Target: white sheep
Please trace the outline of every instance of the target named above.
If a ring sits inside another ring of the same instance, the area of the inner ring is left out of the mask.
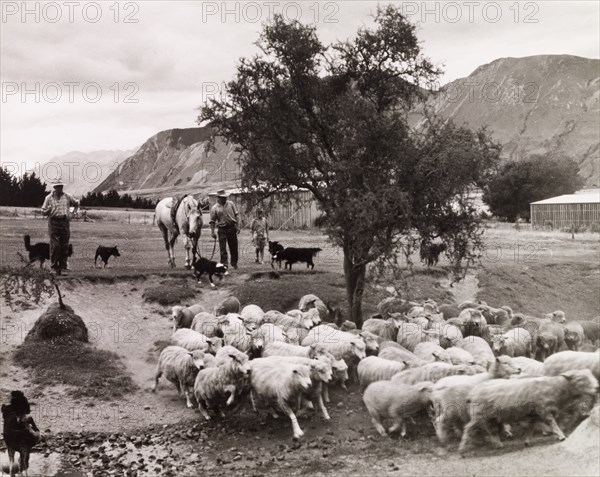
[[[536,376],[543,376],[543,363],[534,359],[522,356],[512,357],[512,361],[515,366],[521,369],[521,375]]]
[[[531,424],[531,419],[536,418],[547,424],[555,435],[561,440],[565,438],[554,417],[561,410],[577,399],[591,397],[595,398],[598,382],[589,369],[581,370],[567,371],[558,376],[548,376],[503,380],[491,380],[478,385],[470,391],[467,400],[470,411],[470,419],[464,430],[458,452],[464,453],[468,448],[477,430],[486,428],[498,448],[503,446],[497,434],[492,431],[500,424],[521,421],[526,419],[530,422],[529,431],[524,442],[529,446],[529,437],[534,428]]]
[[[519,356],[532,357],[532,336],[526,329],[518,327],[512,329],[501,335],[492,336],[491,341],[492,342],[491,346],[495,356],[504,355],[512,357]]]
[[[369,356],[359,362],[357,370],[360,384],[362,386],[366,386],[376,381],[391,379],[395,374],[407,368],[407,364],[403,362],[394,361],[374,356]]]
[[[512,359],[506,356],[500,356],[494,360],[487,372],[470,375],[456,375],[445,377],[436,382],[433,388],[432,399],[435,415],[434,425],[438,438],[445,446],[448,442],[449,433],[454,429],[459,436],[463,426],[468,420],[468,410],[466,406],[466,400],[469,393],[475,386],[491,379],[504,379],[520,372],[519,368],[514,365]]]
[[[437,338],[427,333],[426,329],[414,323],[403,323],[400,324],[396,340],[402,346],[410,351],[414,351],[415,346],[419,343],[429,341],[437,342]]]
[[[249,387],[249,379],[250,367],[248,356],[231,346],[224,346],[217,352],[214,365],[199,371],[194,386],[194,394],[198,403],[200,411],[206,420],[211,420],[208,409],[215,409],[220,417],[224,417],[222,405],[231,406],[236,398],[244,393],[245,389]]]
[[[277,311],[271,310],[266,313],[263,317],[263,323],[271,323],[276,325],[280,327],[285,330],[291,327],[303,327],[307,329],[312,328],[313,324],[311,317],[307,315],[300,313],[300,316],[298,317],[287,315]]]
[[[257,305],[251,304],[246,306],[241,310],[240,315],[245,323],[253,323],[257,328],[262,324],[262,320],[264,316],[265,312]]]
[[[173,332],[180,328],[190,328],[193,320],[196,315],[201,312],[205,310],[203,306],[198,304],[187,307],[177,306],[172,306],[173,328]]]
[[[404,362],[411,368],[418,367],[428,363],[424,360],[418,357],[413,353],[407,350],[400,345],[396,345],[400,348],[388,346],[380,350],[378,357],[394,361],[400,362]]]
[[[377,355],[379,348],[379,344],[377,335],[368,331],[361,330],[355,329],[347,332],[351,334],[357,336],[361,338],[365,344],[365,350],[367,355]]]
[[[236,313],[236,314],[240,312],[241,304],[239,300],[235,296],[231,296],[226,298],[218,304],[215,308],[215,315],[218,316],[225,315],[229,313]]]
[[[545,375],[558,375],[566,371],[574,370],[589,369],[596,378],[600,381],[600,351],[592,352],[570,351],[562,351],[548,357],[543,364],[543,371]]]
[[[223,337],[223,341],[224,345],[232,346],[240,351],[245,353],[252,357],[256,357],[260,355],[264,346],[264,340],[262,335],[257,330],[253,331],[249,331],[243,324],[236,323],[232,325],[228,324],[222,325]]]
[[[410,368],[398,373],[392,377],[391,381],[398,383],[413,384],[424,381],[436,382],[444,377],[462,374],[468,374],[468,375],[480,373],[486,371],[483,367],[476,365],[453,365],[442,362],[433,362],[417,368]]]
[[[486,341],[482,338],[475,336],[467,336],[454,345],[469,352],[473,357],[475,364],[482,366],[487,369],[487,367],[495,360],[495,356],[492,350]]]
[[[193,393],[194,384],[198,371],[205,367],[204,360],[204,353],[200,351],[196,351],[190,352],[184,348],[177,346],[168,346],[161,351],[155,375],[155,382],[151,392],[156,392],[160,377],[164,374],[165,378],[176,386],[179,396],[183,390],[185,394],[188,408],[192,408],[193,404],[191,400]]]
[[[451,364],[458,365],[463,364],[468,365],[472,365],[476,363],[472,355],[467,351],[461,348],[455,347],[453,346],[445,350],[450,359]]]
[[[250,380],[251,384],[251,400],[255,412],[260,404],[275,407],[283,412],[289,417],[292,424],[294,439],[300,439],[304,434],[299,425],[290,403],[296,403],[303,394],[311,388],[310,369],[307,365],[280,362],[282,361],[276,357],[254,359],[250,362],[251,368]]]
[[[264,323],[254,332],[256,337],[261,337],[263,341],[263,346],[265,346],[269,343],[275,341],[288,342],[287,334],[282,328],[278,326],[271,323]]]
[[[433,384],[429,382],[422,382],[412,385],[399,384],[389,381],[378,381],[369,385],[363,394],[363,400],[371,417],[371,421],[380,435],[385,436],[387,432],[392,433],[401,428],[401,437],[406,436],[406,424],[405,419],[426,409],[429,404]],[[389,419],[394,423],[387,431],[383,425],[385,419]]]
[[[336,359],[322,344],[318,343],[308,346],[295,345],[277,341],[279,342],[273,342],[266,345],[262,353],[262,357],[277,356],[292,356],[310,358],[316,358],[319,356],[324,356],[332,362]]]
[[[583,326],[578,322],[572,321],[564,324],[565,332],[564,337],[564,341],[568,348],[573,351],[579,351],[579,349],[582,345],[585,338],[585,334]]]
[[[448,323],[431,323],[427,333],[429,337],[436,338],[442,348],[446,348],[454,346],[464,337],[459,327]]]
[[[171,344],[182,347],[190,351],[200,350],[201,351],[215,354],[222,345],[222,339],[215,337],[210,338],[200,333],[186,328],[182,328],[177,330],[171,337]]]
[[[285,331],[287,338],[289,342],[296,345],[300,345],[304,339],[308,334],[309,330],[303,327],[288,327]]]
[[[450,356],[442,347],[435,343],[431,342],[421,342],[416,345],[414,349],[414,354],[419,358],[425,361],[430,362],[438,361],[445,362],[451,364],[451,360]]]
[[[368,331],[378,336],[379,341],[395,341],[397,337],[398,331],[400,324],[393,316],[385,320],[383,319],[373,318],[367,319],[363,324],[362,328],[364,331]]]
[[[225,316],[218,317],[213,314],[206,312],[200,312],[194,316],[193,320],[189,328],[210,337],[223,337],[222,325],[228,322]]]
[[[340,311],[337,309],[333,309],[322,301],[322,300],[315,295],[309,294],[302,297],[299,302],[298,309],[303,312],[307,312],[311,309],[316,309],[319,316],[318,322],[313,323],[317,325],[322,321],[335,321],[336,316]]]

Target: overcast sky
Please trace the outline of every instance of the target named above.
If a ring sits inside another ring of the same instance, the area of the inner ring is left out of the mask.
[[[312,2],[275,1],[268,2],[194,2],[190,1],[112,2],[29,2],[3,1],[0,38],[2,95],[0,152],[2,163],[25,163],[28,167],[74,150],[129,149],[136,147],[161,129],[196,127],[197,107],[233,75],[239,58],[257,52],[253,44],[262,25],[274,13],[316,24],[322,42],[329,43],[351,37],[359,27],[371,25],[377,1]],[[569,54],[592,58],[599,58],[600,10],[598,1],[474,2],[419,2],[398,2],[419,26],[418,34],[425,54],[445,71],[441,84],[466,76],[479,66],[502,57],[519,57],[542,54]]]

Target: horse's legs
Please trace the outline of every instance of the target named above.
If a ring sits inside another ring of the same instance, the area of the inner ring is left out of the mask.
[[[163,237],[163,238],[168,255],[168,262],[172,268],[175,266],[173,254],[173,248],[169,240],[168,235],[168,230],[166,226],[162,223],[160,221],[158,225],[162,233]]]
[[[171,263],[172,268],[176,267],[175,266],[174,249],[174,245],[178,236],[178,232],[172,232],[171,234],[171,238],[169,242],[169,252]]]
[[[186,254],[185,268],[190,269],[191,267],[193,255],[192,254],[192,258],[190,258],[190,251],[192,248],[192,239],[191,239],[186,235],[184,235],[184,246]]]

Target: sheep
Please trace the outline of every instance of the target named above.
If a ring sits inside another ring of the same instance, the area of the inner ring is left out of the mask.
[[[264,323],[254,332],[256,337],[262,337],[264,346],[269,343],[274,341],[278,341],[287,342],[287,335],[285,331],[280,327],[271,323]]]
[[[177,346],[168,346],[161,351],[155,375],[155,382],[151,392],[156,392],[160,377],[164,374],[166,379],[175,385],[180,396],[183,389],[185,395],[188,408],[192,408],[193,404],[191,398],[197,373],[205,367],[204,362],[204,353],[198,350],[190,352],[184,348]]]
[[[586,343],[578,350],[580,351],[589,352],[593,352],[598,351],[599,348],[597,346],[587,343]]]
[[[487,305],[479,305],[477,308],[482,314],[485,319],[487,324],[500,325],[507,324],[510,320],[510,316],[508,312],[503,308],[494,308]]]
[[[312,384],[310,377],[310,368],[305,365],[281,362],[277,357],[255,359],[250,362],[251,368],[250,380],[251,386],[251,399],[254,410],[257,411],[257,404],[262,403],[275,406],[282,411],[289,417],[292,424],[294,439],[300,439],[304,434],[299,425],[291,406],[307,391],[311,388]]]
[[[264,346],[264,338],[257,330],[249,331],[245,326],[235,323],[234,325],[226,324],[222,326],[224,346],[232,346],[240,351],[245,353],[251,357],[256,357],[260,355]]]
[[[495,356],[492,350],[485,340],[479,337],[473,336],[469,336],[457,343],[456,346],[465,350],[472,354],[475,364],[482,366],[487,369],[487,367],[495,360]]]
[[[339,324],[342,320],[341,311],[340,307],[335,303],[325,303],[315,295],[309,294],[304,296],[300,299],[298,308],[303,312],[306,312],[312,309],[316,309],[320,319],[313,324],[317,325],[321,322],[331,322]]]
[[[426,410],[430,402],[430,398],[433,384],[429,382],[422,382],[409,386],[388,381],[378,381],[369,385],[363,394],[363,400],[371,418],[372,423],[381,436],[385,436],[396,431],[401,427],[401,436],[406,437],[406,425],[405,418]],[[387,431],[383,425],[384,419],[389,419],[394,423]]]
[[[215,337],[210,338],[205,335],[189,329],[183,328],[178,330],[171,336],[171,344],[173,345],[180,346],[190,351],[200,350],[201,351],[215,354],[222,345],[222,339]]]
[[[418,357],[413,353],[407,350],[399,345],[396,345],[400,348],[392,347],[387,346],[379,351],[378,357],[389,360],[406,363],[408,367],[412,368],[421,366],[429,362]]]
[[[466,399],[470,391],[480,383],[494,379],[503,379],[520,372],[520,368],[516,367],[510,358],[506,356],[500,356],[494,360],[487,372],[470,375],[455,375],[442,378],[434,384],[431,396],[435,414],[434,427],[439,440],[445,446],[448,442],[449,432],[453,430],[460,431],[462,427],[468,420],[468,411],[466,407]]]
[[[252,304],[246,306],[240,311],[240,315],[244,323],[253,323],[257,327],[261,325],[265,313],[259,306]]]
[[[405,348],[394,340],[395,341],[382,341],[379,345],[379,349],[380,353],[384,349],[392,347],[393,348],[405,350],[407,348]]]
[[[472,365],[476,363],[472,355],[467,351],[461,348],[455,347],[450,347],[445,350],[450,359],[451,364],[456,365],[462,365],[460,364],[468,365]]]
[[[463,338],[463,335],[460,328],[454,325],[447,323],[433,323],[427,333],[430,338],[437,337],[439,343],[442,348],[447,348],[453,346]]]
[[[190,326],[191,329],[210,337],[223,337],[222,325],[229,321],[223,316],[218,317],[208,312],[200,312],[194,316],[193,320]]]
[[[557,352],[564,342],[564,329],[562,325],[556,322],[549,321],[541,324],[535,340],[536,354],[536,358],[540,357],[540,361],[544,361],[549,356]]]
[[[545,375],[557,375],[565,371],[583,369],[589,369],[596,378],[600,380],[600,352],[564,351],[555,354],[547,358],[543,364],[543,370]]]
[[[358,336],[364,341],[366,347],[366,351],[367,355],[377,355],[379,348],[379,344],[378,339],[376,335],[368,331],[356,330],[352,330],[347,333],[349,333]]]
[[[231,296],[226,298],[222,301],[215,308],[215,315],[218,316],[225,315],[229,313],[234,313],[238,314],[240,312],[241,304],[239,300],[235,296]]]
[[[406,313],[409,309],[418,304],[405,301],[399,298],[389,297],[384,299],[377,305],[377,309],[381,318],[385,319],[389,318],[392,313]]]
[[[463,310],[467,308],[476,308],[481,305],[486,305],[488,304],[484,301],[472,302],[474,301],[467,301],[460,303],[458,306],[459,309]]]
[[[576,351],[582,346],[585,335],[584,330],[581,324],[575,321],[564,323],[564,341],[567,346],[569,350]]]
[[[196,315],[201,312],[205,311],[204,307],[200,304],[196,304],[188,307],[175,306],[172,308],[173,324],[173,332],[180,328],[190,328],[193,320]]]
[[[431,342],[423,342],[416,345],[414,350],[414,354],[419,358],[425,361],[429,362],[438,361],[445,362],[451,364],[451,360],[450,357],[442,347],[435,343]]]
[[[211,408],[216,410],[220,417],[225,417],[222,408],[223,401],[227,407],[232,405],[236,397],[242,394],[249,382],[250,364],[247,355],[230,346],[224,346],[216,353],[215,366],[209,367],[199,371],[194,385],[194,392],[200,411],[206,420],[212,420],[207,409]]]
[[[460,320],[462,319],[464,323],[462,329],[464,337],[471,336],[477,336],[481,337],[485,335],[487,322],[480,310],[474,309],[464,309],[461,313],[458,318]]]
[[[357,329],[357,327],[355,323],[347,320],[345,321],[343,321],[339,328],[342,331],[348,331]]]
[[[311,329],[313,325],[312,319],[308,316],[301,315],[301,317],[299,318],[284,314],[274,310],[266,312],[263,318],[263,323],[271,323],[280,327],[285,330],[291,327],[303,327],[307,329]]]
[[[593,321],[579,321],[584,330],[585,338],[589,340],[594,344],[598,340],[600,340],[600,323]]]
[[[357,370],[359,379],[360,386],[366,386],[373,382],[383,380],[389,380],[391,377],[407,368],[407,364],[403,362],[394,361],[374,356],[369,356],[359,362]]]
[[[386,320],[374,318],[367,319],[363,324],[362,328],[364,331],[368,331],[378,336],[378,341],[395,341],[397,336],[400,323],[395,318],[391,317]]]
[[[512,357],[512,361],[515,366],[521,369],[521,375],[538,376],[543,376],[543,363],[540,362],[534,359],[522,356]]]
[[[461,310],[458,306],[450,304],[443,304],[438,307],[439,311],[442,313],[444,320],[447,320],[453,318],[458,317],[461,311]]]
[[[323,387],[327,385],[332,379],[332,366],[328,360],[313,359],[301,357],[287,356],[278,358],[285,363],[303,364],[309,366],[310,370],[310,377],[312,384],[309,390],[306,392],[305,397],[309,398],[310,408],[314,408],[315,400],[321,411],[324,420],[329,421],[330,417],[323,401]]]
[[[310,358],[313,359],[322,356],[326,358],[331,362],[335,361],[335,357],[320,343],[315,343],[309,346],[302,346],[281,342],[273,342],[266,345],[262,353],[262,357],[277,356],[290,356]]]
[[[293,344],[300,345],[300,344],[308,334],[309,330],[303,327],[288,327],[285,331],[289,342]]]
[[[453,365],[441,362],[432,362],[417,368],[411,368],[400,372],[393,376],[391,381],[399,383],[412,384],[423,381],[427,381],[436,382],[444,377],[460,374],[475,374],[485,372],[485,368],[477,365]]]
[[[561,323],[565,323],[566,321],[566,317],[564,311],[560,310],[558,310],[553,312],[545,314],[544,317],[554,322]]]
[[[558,376],[548,376],[519,379],[499,380],[491,380],[480,384],[471,390],[467,399],[471,412],[469,423],[465,426],[459,449],[462,455],[469,447],[477,428],[485,428],[494,439],[496,445],[502,448],[502,444],[496,434],[492,432],[491,421],[500,424],[528,419],[530,423],[534,420],[541,420],[550,426],[553,433],[561,440],[566,439],[555,420],[554,415],[574,400],[585,397],[595,397],[598,386],[598,382],[589,369],[568,371]],[[530,425],[528,434],[524,443],[529,446],[529,438],[534,426]]]
[[[435,337],[429,335],[422,327],[412,323],[401,323],[398,332],[396,340],[398,343],[410,351],[413,351],[416,345],[421,342],[430,341],[437,341]]]
[[[511,357],[519,356],[532,357],[532,339],[531,334],[526,330],[518,327],[508,331],[502,335],[492,337],[492,350],[496,356],[503,355]]]

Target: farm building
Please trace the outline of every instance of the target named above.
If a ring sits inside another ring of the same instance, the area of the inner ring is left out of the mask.
[[[285,195],[291,195],[291,200],[287,200],[281,195],[276,194],[265,200],[261,205],[266,214],[269,224],[270,229],[293,229],[310,228],[315,226],[315,221],[319,214],[315,201],[310,191],[303,189],[298,189]],[[249,226],[252,220],[255,216],[255,209],[246,211],[246,205],[243,201],[244,192],[240,189],[232,189],[227,191],[230,201],[234,202],[237,207],[240,214],[242,228],[243,227]],[[211,208],[216,202],[216,193],[209,193],[209,200]]]
[[[589,230],[596,231],[600,230],[600,189],[593,190],[584,190],[573,194],[563,195],[531,203],[530,208],[531,220],[532,228],[537,229],[543,228],[552,229],[561,229],[575,227],[580,228],[584,227]]]

